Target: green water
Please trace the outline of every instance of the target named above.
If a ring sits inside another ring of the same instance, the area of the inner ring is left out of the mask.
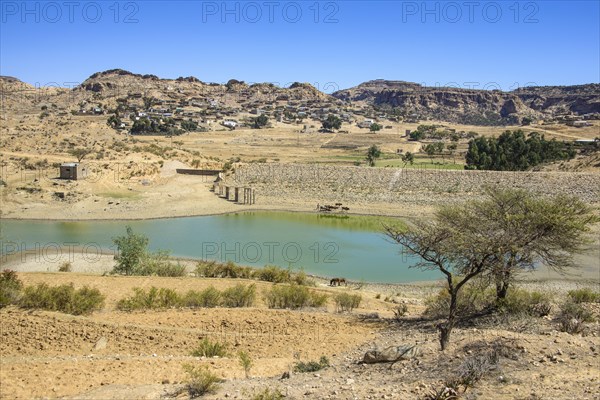
[[[355,280],[363,280],[371,282],[407,282],[440,278],[438,273],[407,268],[418,261],[415,257],[402,254],[400,246],[394,244],[382,233],[384,224],[402,224],[401,220],[379,217],[351,216],[340,218],[316,214],[265,212],[247,212],[224,215],[135,221],[31,221],[1,220],[2,253],[6,254],[18,250],[32,250],[41,255],[57,250],[68,252],[75,248],[83,248],[91,259],[101,250],[117,251],[111,241],[113,237],[124,234],[127,224],[136,232],[148,235],[151,250],[170,250],[173,256],[222,261],[231,261],[245,265],[262,266],[268,264],[297,269],[303,268],[307,273],[325,276],[340,276]]]

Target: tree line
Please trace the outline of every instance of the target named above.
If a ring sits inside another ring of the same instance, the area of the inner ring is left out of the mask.
[[[522,130],[506,131],[496,138],[492,137],[480,137],[470,140],[466,158],[466,169],[508,171],[522,171],[541,164],[561,160],[567,160],[572,158],[577,154],[573,144],[551,140],[547,140],[537,132],[532,132],[526,136]]]

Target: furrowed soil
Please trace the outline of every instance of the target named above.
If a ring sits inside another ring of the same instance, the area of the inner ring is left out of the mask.
[[[45,282],[51,285],[73,283],[76,288],[86,285],[99,289],[106,297],[104,308],[87,316],[74,316],[55,312],[23,310],[12,306],[0,310],[1,331],[0,350],[0,398],[6,399],[54,398],[85,399],[133,399],[188,398],[182,364],[204,365],[224,381],[210,399],[236,398],[249,399],[266,388],[277,390],[292,399],[420,399],[457,373],[464,362],[493,348],[500,349],[498,365],[465,394],[465,398],[490,399],[597,399],[600,392],[600,342],[597,323],[590,323],[586,335],[572,335],[559,331],[555,317],[559,307],[555,305],[550,316],[542,318],[489,317],[461,325],[454,331],[450,348],[440,353],[435,326],[439,321],[423,317],[424,299],[439,289],[438,284],[330,287],[321,282],[313,289],[330,295],[327,306],[321,309],[275,310],[266,307],[261,294],[273,284],[247,280],[224,279],[100,276],[75,273],[30,273],[19,273],[19,278],[27,285]],[[238,283],[257,284],[257,303],[251,308],[176,309],[124,312],[116,310],[116,301],[131,294],[134,287],[148,288],[152,286],[173,289],[180,293],[212,287],[222,290]],[[357,363],[369,349],[405,344],[420,346],[420,355],[414,359],[400,361],[390,368],[388,364],[365,365]],[[226,343],[228,356],[219,358],[192,357],[191,352],[203,338]],[[360,307],[348,313],[337,313],[331,296],[344,291],[364,297]],[[290,379],[279,379],[299,361],[316,361],[325,355],[331,363],[330,367],[311,373],[291,373]],[[240,350],[248,351],[254,361],[247,379],[236,355]],[[399,304],[406,304],[408,313],[396,320],[392,310]],[[557,303],[566,295],[559,285],[552,289]],[[599,304],[586,304],[596,317],[600,316]],[[590,286],[573,282],[569,287]]]

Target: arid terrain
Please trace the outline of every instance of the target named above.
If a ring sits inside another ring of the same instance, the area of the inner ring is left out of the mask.
[[[177,175],[176,168],[220,169],[229,162],[232,167],[227,174],[233,174],[236,165],[251,163],[353,165],[364,165],[369,146],[376,145],[383,151],[376,167],[446,170],[462,169],[470,131],[485,136],[496,136],[508,129],[534,131],[559,140],[592,140],[600,135],[600,120],[585,119],[585,126],[575,127],[560,119],[560,111],[579,98],[590,105],[576,110],[590,112],[596,108],[597,100],[588,89],[575,87],[568,96],[549,89],[556,107],[550,108],[529,126],[505,126],[465,125],[401,115],[374,109],[369,96],[397,88],[394,83],[360,86],[349,91],[356,94],[354,102],[346,103],[344,92],[329,96],[306,84],[295,84],[285,90],[268,84],[249,85],[233,80],[224,85],[202,83],[194,78],[167,80],[150,75],[137,75],[119,69],[95,74],[74,89],[54,88],[35,88],[14,78],[2,77],[2,102],[0,144],[2,216],[10,218],[61,219],[120,219],[212,214],[242,210],[247,206],[230,204],[209,193],[214,178]],[[197,122],[200,130],[174,134],[128,135],[138,114],[149,113],[162,120],[175,116],[175,123],[189,119]],[[423,124],[436,124],[438,128],[456,136],[456,150],[428,157],[421,148],[430,141],[411,141],[405,134]],[[311,211],[320,200],[313,197],[288,199],[285,195],[270,199],[266,197],[286,188],[274,187],[257,191],[257,201],[253,208]],[[411,215],[419,214],[419,204],[356,201],[349,205],[351,213]],[[565,162],[558,162],[543,168],[563,172],[598,172],[600,162],[597,152]],[[73,151],[85,150],[83,158],[90,175],[87,180],[71,181],[57,179],[59,163],[77,161]],[[319,132],[322,117],[336,111],[343,120],[340,130],[327,133]],[[468,91],[460,94],[472,106],[456,105],[455,113],[480,103],[488,108],[497,106],[486,97],[473,97]],[[249,123],[258,110],[269,117],[269,125],[263,129],[250,129]],[[358,126],[369,117],[383,128],[375,133]],[[400,158],[406,151],[416,155],[415,164],[403,163]],[[452,110],[452,103],[441,88],[436,91],[446,102],[445,109]],[[110,127],[106,120],[118,114],[122,125]],[[230,120],[238,121],[236,129],[230,130],[222,124]],[[540,88],[535,95],[542,99],[545,92]]]
[[[206,365],[225,381],[216,394],[206,397],[247,399],[267,387],[276,388],[290,398],[331,399],[407,399],[420,398],[449,378],[468,357],[501,345],[503,351],[498,368],[469,391],[469,398],[537,399],[541,393],[552,398],[597,399],[600,386],[598,371],[600,348],[597,323],[591,325],[587,337],[559,332],[552,315],[544,318],[509,318],[503,322],[484,317],[456,330],[451,348],[439,353],[435,321],[419,316],[425,308],[423,298],[439,290],[437,284],[384,286],[368,285],[359,290],[355,286],[331,288],[320,282],[315,290],[331,295],[343,291],[363,295],[361,306],[349,313],[337,314],[331,302],[323,309],[293,311],[267,309],[260,297],[256,306],[242,309],[177,309],[126,313],[115,309],[115,302],[131,292],[132,288],[155,286],[175,289],[179,292],[213,286],[220,290],[245,280],[219,279],[98,276],[77,273],[19,273],[25,284],[47,283],[51,285],[73,283],[77,288],[86,285],[99,289],[107,298],[103,309],[86,317],[43,311],[27,311],[9,307],[1,310],[0,377],[2,383],[0,394],[2,399],[57,398],[82,399],[188,397],[181,389],[186,378],[181,364]],[[421,354],[417,359],[397,362],[391,369],[386,365],[359,365],[365,352],[374,348],[407,344],[420,346]],[[226,343],[231,354],[227,357],[208,359],[194,357],[189,354],[203,337]],[[289,379],[278,379],[298,361],[318,360],[324,354],[333,365],[316,373],[292,373]],[[567,289],[594,284],[590,281],[555,284],[530,282],[527,287],[552,291],[558,303]],[[238,350],[247,351],[255,361],[248,379],[235,356]],[[394,320],[392,308],[405,303],[409,310],[404,317]],[[257,282],[259,293],[272,284]],[[596,305],[593,309],[597,318],[600,311]]]
[[[193,77],[170,79],[113,70],[97,73],[73,89],[33,87],[14,78],[2,77],[0,124],[0,218],[13,219],[68,220],[121,220],[206,215],[252,210],[283,210],[314,213],[316,204],[343,203],[351,214],[428,218],[437,206],[479,197],[487,186],[526,188],[540,194],[575,194],[600,212],[600,152],[580,153],[573,160],[551,163],[526,172],[463,171],[471,132],[487,138],[509,130],[535,131],[558,141],[593,140],[600,137],[597,84],[572,87],[525,88],[505,93],[425,88],[404,82],[372,81],[329,96],[308,84],[296,83],[288,88],[230,80],[226,85],[204,83]],[[186,398],[184,364],[204,365],[225,380],[209,399],[250,399],[267,387],[281,392],[291,399],[423,399],[465,368],[475,358],[494,351],[498,362],[461,397],[467,399],[600,399],[600,304],[583,304],[596,317],[581,334],[562,333],[556,316],[570,289],[589,288],[597,292],[600,278],[599,227],[594,226],[591,253],[577,257],[580,273],[566,277],[542,268],[525,278],[519,285],[551,295],[552,309],[546,317],[518,316],[486,313],[458,325],[448,350],[439,352],[437,319],[423,314],[429,297],[439,292],[441,282],[398,285],[352,282],[348,286],[330,287],[326,279],[316,277],[315,291],[329,296],[325,307],[282,310],[268,308],[262,294],[274,285],[269,282],[189,276],[175,278],[106,275],[114,266],[113,256],[104,256],[92,266],[76,255],[71,272],[58,272],[58,264],[2,257],[1,269],[14,269],[24,284],[70,284],[98,288],[107,298],[101,310],[82,316],[10,306],[0,309],[0,399],[133,399]],[[115,309],[117,302],[137,288],[166,287],[181,293],[213,286],[221,291],[238,283],[257,284],[258,302],[249,308],[175,308],[127,312]],[[251,205],[227,200],[212,191],[215,176],[181,175],[176,169],[221,170],[225,184],[255,189],[256,203]],[[406,132],[429,123],[454,136],[455,150],[427,156],[423,148],[434,140],[410,140]],[[394,364],[360,364],[366,351],[394,345],[418,345],[418,356]],[[228,344],[228,356],[215,358],[194,357],[190,353],[204,337]],[[58,179],[60,163],[78,161],[77,149],[90,174],[84,180]],[[281,379],[298,361],[316,361],[325,355],[332,365],[317,372],[297,373]],[[362,295],[360,307],[338,314],[332,296],[343,292]],[[131,129],[147,113],[161,121],[163,133],[131,134]],[[321,121],[332,112],[343,120],[340,129],[321,131]],[[247,350],[254,363],[247,378],[236,354]],[[373,168],[366,166],[365,157],[372,144],[383,151]],[[252,126],[258,115],[269,115],[268,125],[254,130]],[[179,131],[182,121],[197,123],[195,130]],[[403,162],[401,156],[409,151],[415,155],[414,165]],[[374,133],[365,125],[371,119],[382,127]],[[404,304],[407,308],[404,316],[393,313]],[[190,272],[195,263],[185,260]]]

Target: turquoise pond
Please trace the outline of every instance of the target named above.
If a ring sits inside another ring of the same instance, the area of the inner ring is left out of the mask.
[[[75,248],[84,248],[89,252],[97,252],[99,248],[114,252],[113,237],[124,234],[126,225],[131,226],[134,232],[148,235],[150,250],[169,250],[173,256],[189,258],[236,262],[244,265],[261,266],[269,264],[303,270],[310,274],[325,276],[342,276],[352,280],[396,283],[437,279],[441,277],[436,271],[423,271],[409,267],[419,261],[416,257],[402,254],[402,249],[383,234],[383,224],[402,224],[401,220],[380,217],[352,216],[341,217],[302,213],[262,212],[246,212],[222,215],[148,220],[122,221],[57,221],[1,220],[2,253],[18,250],[37,250],[42,252],[58,248],[64,251]]]

